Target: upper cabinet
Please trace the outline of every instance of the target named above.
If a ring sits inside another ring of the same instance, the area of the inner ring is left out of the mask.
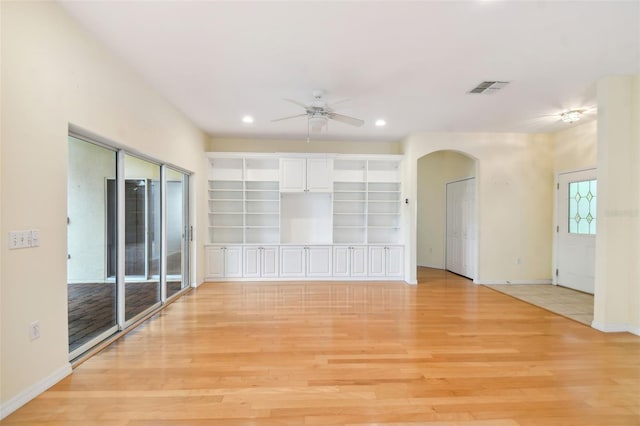
[[[333,160],[325,158],[280,158],[280,192],[332,192],[332,182]]]

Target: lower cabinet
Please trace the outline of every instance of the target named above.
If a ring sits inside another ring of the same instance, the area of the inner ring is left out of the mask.
[[[332,277],[332,246],[311,246],[306,248],[307,250],[306,275],[308,277]]]
[[[354,246],[340,245],[263,245],[220,245],[206,247],[206,278],[214,280],[224,278],[324,278],[334,277],[355,278],[402,278],[404,274],[403,245],[358,245]]]
[[[328,277],[332,276],[332,246],[280,246],[280,277]]]
[[[368,275],[372,277],[403,277],[403,246],[369,246],[369,270]]]
[[[260,278],[265,277],[267,278],[278,277],[278,267],[279,251],[278,246],[244,246],[244,258],[243,265],[244,269],[243,276],[250,278]]]
[[[207,265],[206,274],[207,278],[223,278],[225,277],[234,278],[243,276],[242,263],[242,246],[210,246],[206,248]]]
[[[333,276],[342,277],[368,277],[367,262],[367,246],[333,246]]]

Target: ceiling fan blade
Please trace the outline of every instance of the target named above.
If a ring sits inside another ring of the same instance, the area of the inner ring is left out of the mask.
[[[298,101],[286,98],[283,98],[283,100],[297,105],[300,106],[305,109],[305,110],[309,108],[308,106]]]
[[[331,119],[351,125],[360,127],[364,124],[363,120],[348,116],[331,112],[331,113],[327,114],[327,116]]]
[[[335,105],[338,105],[344,103],[349,102],[353,99],[347,98],[343,98],[338,100],[330,102],[329,105],[332,109]]]
[[[292,116],[289,116],[272,120],[270,121],[272,122],[276,122],[285,120],[295,118],[306,116],[308,115],[305,112],[304,114],[300,114]]]

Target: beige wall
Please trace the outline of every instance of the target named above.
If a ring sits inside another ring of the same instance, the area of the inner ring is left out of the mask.
[[[418,160],[417,203],[417,265],[445,269],[445,251],[446,183],[464,178],[475,176],[475,161],[471,158],[453,151],[438,151],[425,156]]]
[[[598,212],[598,230],[596,241],[594,327],[607,331],[630,331],[640,334],[640,233],[640,194],[638,190],[640,179],[640,113],[640,75],[606,77],[598,82]]]
[[[597,121],[593,120],[585,123],[572,126],[565,130],[550,135],[552,140],[553,146],[554,168],[555,172],[570,171],[596,167],[597,157]]]
[[[282,152],[325,153],[354,154],[400,154],[402,148],[400,142],[365,142],[343,141],[317,141],[312,140],[308,143],[303,140],[254,139],[210,138],[206,151],[215,152]]]
[[[67,136],[70,123],[137,151],[195,172],[193,194],[204,194],[204,189],[200,176],[204,170],[205,135],[133,72],[71,20],[55,2],[1,2],[1,35],[2,45],[1,84],[2,160],[1,167],[1,235],[7,235],[8,230],[40,229],[41,247],[8,251],[6,243],[1,244],[1,332],[0,401],[6,411],[33,394],[35,386],[67,371],[67,229]],[[41,338],[31,343],[28,336],[29,323],[40,320]],[[198,282],[204,275],[200,265],[197,272]],[[196,225],[204,229],[200,216]],[[194,213],[201,209],[199,204],[192,209]]]
[[[552,144],[548,134],[480,134],[426,133],[412,135],[403,142],[405,157],[405,189],[410,199],[417,199],[418,160],[425,155],[439,150],[456,150],[473,157],[478,161],[476,170],[477,190],[478,238],[478,259],[477,282],[550,282],[551,274],[553,190],[553,163]],[[405,236],[407,244],[407,275],[410,281],[415,282],[416,272],[417,230],[417,210],[415,206],[405,211]],[[521,258],[521,264],[516,263],[517,258]]]

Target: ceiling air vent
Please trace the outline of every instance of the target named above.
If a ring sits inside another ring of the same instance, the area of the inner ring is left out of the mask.
[[[492,94],[498,91],[506,86],[510,82],[502,81],[483,81],[474,88],[468,92],[470,93],[477,94]]]

